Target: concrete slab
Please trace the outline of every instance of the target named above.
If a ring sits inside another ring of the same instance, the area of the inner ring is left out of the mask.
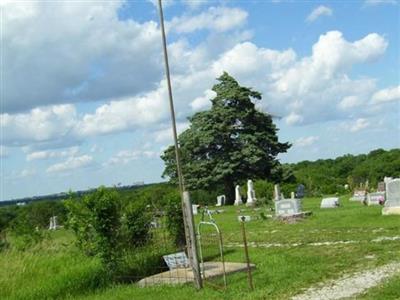
[[[384,207],[382,210],[382,215],[400,215],[400,207]]]
[[[171,285],[182,284],[194,281],[193,277],[193,273],[191,268],[181,268],[164,272],[157,274],[144,278],[138,282],[139,287],[144,287],[165,284]],[[223,267],[221,262],[205,262],[204,265],[205,275],[206,279],[217,277],[223,275]],[[243,271],[247,271],[247,264],[245,263],[225,262],[225,271],[227,275],[233,273]],[[250,264],[251,268],[254,269],[256,265]]]

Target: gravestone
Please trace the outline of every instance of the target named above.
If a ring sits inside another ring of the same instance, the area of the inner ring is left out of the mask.
[[[301,213],[301,200],[299,199],[281,199],[283,200],[276,201],[275,204],[275,211],[277,216],[289,216]]]
[[[225,205],[226,198],[225,195],[221,195],[217,197],[217,202],[216,206],[221,206]]]
[[[320,207],[323,208],[335,208],[339,206],[339,198],[337,197],[330,197],[328,198],[324,198],[322,199]]]
[[[172,270],[182,268],[187,268],[190,266],[189,261],[185,253],[186,252],[179,252],[177,253],[176,253],[168,255],[164,255],[163,258],[169,269]]]
[[[383,182],[379,182],[378,184],[377,191],[380,192],[385,192],[385,182],[381,181]]]
[[[385,184],[393,180],[393,178],[391,177],[386,177],[385,175],[384,180],[384,182]]]
[[[240,192],[240,186],[238,185],[236,185],[235,190],[235,200],[234,205],[237,206],[243,204],[242,199]]]
[[[275,184],[274,187],[274,201],[279,201],[281,199],[281,195],[280,188],[279,184]]]
[[[400,215],[400,178],[396,178],[386,182],[386,199],[385,206],[382,211],[383,216],[384,215]]]
[[[364,202],[366,198],[366,191],[362,189],[363,190],[359,189],[361,190],[355,190],[353,196],[348,200],[353,201],[355,201]]]
[[[254,189],[252,180],[248,180],[247,185],[247,199],[246,206],[255,206],[256,198]]]
[[[345,184],[344,187],[345,190],[348,190],[349,189],[349,185],[347,184]]]
[[[366,204],[369,206],[374,205],[383,205],[385,201],[385,192],[377,192],[375,193],[368,193],[367,198]]]
[[[192,204],[192,209],[193,215],[197,215],[198,213],[198,211],[199,205],[195,204]]]
[[[291,192],[291,199],[295,199],[295,193],[293,192]]]
[[[303,198],[305,195],[305,186],[303,184],[299,184],[296,189],[296,198]]]
[[[56,230],[58,227],[57,220],[57,216],[52,216],[50,219],[49,230]]]

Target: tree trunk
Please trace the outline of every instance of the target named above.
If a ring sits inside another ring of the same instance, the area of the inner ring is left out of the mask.
[[[233,182],[229,180],[226,180],[224,183],[224,191],[226,199],[226,204],[232,205],[233,203],[234,205],[235,197],[235,190]]]

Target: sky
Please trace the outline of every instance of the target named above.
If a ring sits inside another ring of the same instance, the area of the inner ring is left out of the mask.
[[[172,141],[158,12],[155,1],[5,1],[1,2],[0,154],[1,164],[0,200],[85,189],[105,185],[160,182],[164,165],[159,155]],[[214,95],[211,89],[224,70],[244,85],[261,92],[264,98],[256,103],[259,110],[282,117],[276,121],[280,141],[293,143],[288,152],[279,156],[281,163],[337,157],[341,155],[366,153],[377,148],[391,149],[400,147],[400,2],[395,0],[337,1],[204,1],[173,0],[164,2],[164,9],[174,98],[179,132],[188,128],[187,117],[210,107],[210,100]]]

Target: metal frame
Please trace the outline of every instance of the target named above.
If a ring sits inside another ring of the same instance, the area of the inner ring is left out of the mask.
[[[220,253],[223,269],[223,274],[224,286],[226,287],[227,285],[225,263],[223,251],[223,245],[221,232],[216,224],[213,219],[211,222],[202,221],[198,223],[197,228],[199,250],[199,252],[201,267],[201,273],[203,276],[204,281],[206,279],[205,274],[204,260],[203,257],[201,241],[201,233],[200,229],[202,225],[206,225],[213,226],[216,230],[218,234],[219,240],[219,245]]]

